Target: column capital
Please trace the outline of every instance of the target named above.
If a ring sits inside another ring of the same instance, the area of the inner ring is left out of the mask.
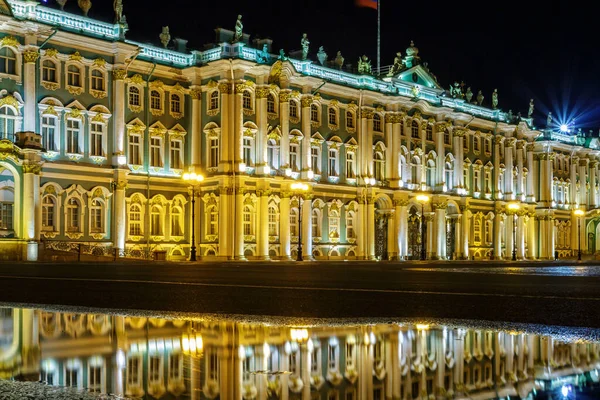
[[[218,89],[221,94],[231,94],[232,92],[232,88],[230,83],[224,82],[222,82],[218,84]]]
[[[270,189],[256,189],[256,195],[259,197],[266,196],[270,196],[272,192],[272,190]]]
[[[536,153],[535,156],[536,159],[542,161],[550,161],[554,159],[556,154],[554,153]]]
[[[288,199],[292,197],[294,192],[285,190],[280,192],[280,197],[282,198],[286,198]]]
[[[501,136],[498,135],[494,137],[494,144],[499,145],[500,145],[505,138]]]
[[[113,79],[116,80],[124,80],[127,76],[127,71],[124,69],[118,68],[120,69],[115,69],[112,71]]]
[[[512,137],[510,138],[506,138],[505,141],[505,146],[508,147],[513,147],[518,139]]]
[[[202,91],[200,87],[195,87],[190,90],[190,92],[191,98],[194,100],[199,100],[201,99]]]
[[[584,167],[588,165],[589,159],[585,158],[583,158],[579,160],[579,166],[584,166]]]
[[[528,152],[532,152],[534,149],[535,145],[533,143],[529,143],[526,145],[526,149]]]
[[[368,119],[373,119],[374,115],[374,110],[367,108],[363,108],[362,111],[362,117]]]
[[[284,91],[282,90],[279,94],[279,98],[280,102],[289,102],[289,101],[291,97],[291,91],[288,90]]]
[[[301,106],[304,108],[310,107],[313,102],[314,99],[313,96],[309,95],[303,95],[301,99]]]
[[[436,202],[434,202],[432,203],[432,207],[436,210],[445,210],[448,206],[448,201],[446,200],[440,200]]]
[[[35,63],[39,57],[39,51],[36,49],[29,49],[23,52],[23,58],[26,64],[27,63]]]
[[[464,137],[467,132],[467,130],[461,127],[455,127],[453,130],[453,137]]]
[[[517,141],[516,146],[517,149],[520,150],[524,148],[526,144],[526,142],[522,141]]]
[[[598,161],[596,160],[591,160],[589,164],[590,168],[596,168],[598,165]]]
[[[257,88],[256,87],[255,94],[256,99],[260,99],[267,98],[267,97],[270,92],[270,87],[268,86],[262,86]]]
[[[22,167],[24,175],[25,174],[32,174],[39,175],[41,172],[42,167],[41,164],[24,164]]]
[[[403,199],[396,199],[393,201],[393,205],[396,207],[407,207],[409,203],[409,200]]]

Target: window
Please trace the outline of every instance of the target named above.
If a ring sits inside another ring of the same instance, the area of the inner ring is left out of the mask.
[[[468,152],[469,150],[469,136],[467,135],[466,134],[463,138],[463,148],[465,152]]]
[[[474,244],[478,246],[481,242],[481,216],[477,216],[474,218],[473,231],[474,235],[473,236]]]
[[[298,233],[299,232],[298,227],[298,208],[294,208],[290,210],[290,233],[292,237],[296,237],[299,236]]]
[[[217,235],[218,231],[218,212],[216,207],[214,206],[210,206],[207,211],[209,223],[207,235]]]
[[[289,103],[289,116],[292,118],[298,118],[298,105],[296,101],[292,100]]]
[[[331,148],[328,152],[328,176],[333,177],[337,176],[337,151]]]
[[[102,92],[106,91],[105,86],[105,81],[103,72],[97,69],[93,69],[91,75],[91,89],[97,91],[102,91]]]
[[[277,143],[274,139],[269,139],[267,144],[268,148],[267,149],[268,163],[271,169],[278,169],[279,165],[279,147]]]
[[[415,120],[413,120],[411,124],[411,137],[414,138],[419,138],[419,125],[417,121]]]
[[[268,226],[269,236],[278,236],[279,231],[278,233],[277,212],[277,208],[274,206],[269,206],[268,213]]]
[[[337,125],[337,113],[335,109],[333,108],[329,108],[328,113],[328,121],[330,125],[338,126]]]
[[[140,89],[134,86],[130,86],[129,89],[129,105],[135,107],[139,107],[141,106],[140,99]]]
[[[140,385],[141,363],[141,357],[137,356],[132,356],[134,357],[129,358],[127,362],[127,385],[136,386]]]
[[[450,138],[451,138],[450,132],[447,129],[444,133],[444,144],[449,145],[451,144]]]
[[[49,385],[54,385],[58,382],[55,381],[55,371],[49,369],[43,368],[40,373],[40,381],[45,382]],[[46,362],[43,363],[46,364]],[[51,366],[46,366],[49,367]]]
[[[219,139],[216,137],[211,137],[209,147],[210,151],[209,156],[209,167],[214,168],[218,167],[219,161]]]
[[[162,358],[157,355],[150,355],[148,361],[148,379],[150,383],[162,382],[161,370]]]
[[[0,139],[6,139],[14,142],[15,138],[15,130],[16,112],[11,108],[7,106],[2,106],[0,109]]]
[[[311,166],[312,170],[315,174],[319,174],[320,172],[320,165],[319,148],[317,147],[311,147]]]
[[[134,204],[130,206],[129,215],[129,236],[142,236],[142,217],[141,208],[139,204]]]
[[[160,92],[156,90],[152,90],[150,96],[150,106],[151,110],[156,111],[161,111],[162,109],[162,97]]]
[[[252,152],[252,138],[248,137],[244,137],[243,140],[243,160],[246,165],[247,166],[251,166],[253,165]]]
[[[426,140],[429,141],[433,141],[433,132],[432,125],[428,124],[426,128]]]
[[[54,83],[58,83],[57,76],[57,69],[56,65],[53,61],[49,60],[44,60],[42,64],[42,81]]]
[[[217,110],[219,107],[219,92],[215,90],[211,93],[210,98],[209,110]]]
[[[157,236],[161,236],[162,234],[162,220],[161,211],[160,207],[156,206],[153,206],[151,210],[151,235]]]
[[[104,224],[103,205],[98,199],[93,199],[90,208],[90,233],[100,233],[104,232]]]
[[[181,208],[177,207],[175,207],[171,209],[171,236],[182,236],[183,234],[183,228],[182,230],[183,223],[182,212]]]
[[[252,110],[252,96],[250,91],[248,90],[244,90],[243,95],[243,109],[246,110]]]
[[[91,122],[91,135],[90,152],[90,156],[104,156],[103,145],[103,136],[104,124],[97,122]]]
[[[141,135],[129,135],[129,164],[134,165],[141,165]]]
[[[179,94],[171,94],[170,100],[171,98],[170,107],[171,113],[176,114],[181,114],[182,112],[181,102],[181,98]]]
[[[374,114],[373,123],[373,130],[376,132],[382,132],[381,116],[378,114]]]
[[[244,235],[252,235],[254,234],[253,227],[253,214],[252,210],[250,206],[246,205],[243,209],[243,229]]]
[[[67,71],[67,85],[70,86],[77,87],[81,87],[81,70],[78,66],[74,65],[69,65]]]
[[[487,138],[485,140],[485,152],[488,154],[492,153],[491,152],[491,139]]]
[[[57,230],[55,224],[56,218],[55,220],[56,202],[54,197],[48,195],[43,197],[42,202],[42,231],[54,232]]]
[[[351,111],[347,111],[346,114],[346,127],[352,129],[355,127],[354,124],[354,115]]]
[[[311,122],[319,123],[318,109],[318,106],[315,104],[311,104]]]
[[[3,47],[0,51],[0,73],[15,75],[16,73],[16,57],[14,51],[7,47]]]
[[[290,159],[289,161],[291,170],[297,173],[298,169],[297,161],[298,159],[298,145],[296,144],[291,144],[289,150],[289,155]]]
[[[347,152],[346,155],[346,177],[350,179],[354,179],[355,177],[355,171],[354,167],[355,153],[351,152]]]
[[[355,223],[354,221],[355,217],[355,213],[352,211],[348,211],[346,214],[346,239],[352,239],[356,238],[355,228]]]
[[[338,346],[329,344],[328,349],[328,369],[334,371],[338,369],[337,364],[337,356]]]
[[[354,343],[347,341],[346,344],[345,360],[346,362],[346,369],[349,369],[355,366],[355,357],[356,347],[355,343]]]
[[[181,353],[173,353],[169,355],[169,371],[168,375],[170,381],[175,380],[181,379],[183,374],[182,375],[183,369],[183,358]]]
[[[66,226],[68,232],[80,232],[80,204],[78,200],[74,198],[70,198],[67,203],[67,228]]]
[[[153,167],[162,167],[162,159],[161,155],[162,145],[162,139],[159,137],[150,137],[150,165]]]
[[[374,156],[374,168],[375,166],[374,174],[375,174],[374,178],[378,181],[384,181],[385,179],[385,162],[383,154],[380,152],[376,152]]]
[[[340,222],[339,213],[336,211],[330,211],[329,218],[329,233],[330,237],[334,237],[339,238],[339,226]]]
[[[79,380],[80,376],[79,371],[79,367],[73,362],[71,361],[66,364],[65,368],[64,385],[68,387],[79,387]]]
[[[480,151],[480,138],[478,137],[474,137],[473,149],[475,153]]]
[[[276,113],[275,106],[275,99],[274,95],[270,93],[267,97],[267,112],[270,113]]]
[[[67,153],[72,154],[80,154],[79,143],[79,137],[80,131],[81,121],[77,119],[68,119],[67,122],[66,149]]]
[[[171,169],[182,169],[182,142],[179,140],[171,140],[170,145],[170,163]]]
[[[42,147],[49,151],[56,151],[56,141],[55,143],[56,136],[56,132],[57,118],[53,116],[43,116],[42,119],[41,129],[42,133]]]
[[[88,382],[87,389],[92,392],[97,393],[102,393],[102,366],[91,366],[90,364],[88,371]]]
[[[321,236],[320,227],[320,215],[318,210],[314,209],[315,210],[312,210],[311,218],[312,232],[312,237],[314,238],[318,238]]]
[[[1,201],[0,204],[0,229],[5,230],[13,230],[13,202]]]
[[[209,380],[215,381],[218,380],[219,376],[219,367],[220,367],[219,363],[218,354],[214,351],[212,352],[211,352],[207,358],[208,369],[208,376]]]

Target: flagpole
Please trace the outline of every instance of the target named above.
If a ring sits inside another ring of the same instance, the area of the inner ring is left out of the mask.
[[[381,54],[381,34],[380,30],[381,20],[381,8],[380,6],[381,0],[377,0],[377,14],[378,12],[377,20],[378,18],[377,25],[377,73],[380,74],[381,70],[381,63],[380,58]]]

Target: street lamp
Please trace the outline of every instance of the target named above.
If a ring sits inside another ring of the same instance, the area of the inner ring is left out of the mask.
[[[192,211],[191,238],[190,261],[196,261],[196,253],[195,230],[195,186],[204,180],[203,175],[192,172],[193,173],[184,173],[182,178],[185,182],[189,182],[191,185],[192,194],[191,192],[192,200],[191,205]]]
[[[302,215],[303,193],[306,193],[308,191],[309,187],[306,183],[296,182],[291,185],[291,189],[298,194],[299,200],[299,207],[298,230],[298,248],[296,261],[303,261],[302,248]]]
[[[421,259],[422,261],[426,260],[426,247],[425,226],[424,205],[430,201],[430,196],[426,194],[421,194],[416,196],[416,200],[421,203],[422,207],[421,220]]]
[[[512,212],[513,216],[513,242],[512,261],[516,261],[517,259],[516,255],[517,251],[516,249],[517,245],[516,233],[517,223],[517,212],[520,208],[520,205],[517,203],[509,203],[508,205],[508,209]]]
[[[584,210],[578,209],[574,211],[574,213],[578,218],[578,260],[581,261],[581,254],[582,256],[581,249],[581,217],[583,217],[585,213]]]

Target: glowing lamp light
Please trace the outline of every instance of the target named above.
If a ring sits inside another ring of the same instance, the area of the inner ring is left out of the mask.
[[[568,126],[565,124],[561,124],[560,127],[560,131],[564,133],[568,132]]]
[[[561,393],[563,397],[568,397],[570,390],[571,392],[571,387],[566,385],[563,385],[561,388]]]
[[[302,192],[308,191],[309,187],[307,184],[299,182],[298,182],[291,184],[291,189],[295,191],[304,191]]]
[[[423,330],[427,330],[429,329],[429,325],[427,324],[417,324],[416,326],[417,330],[421,331]]]
[[[264,174],[269,175],[271,172],[271,168],[269,166],[265,166],[264,169]]]
[[[240,163],[239,166],[239,172],[245,172],[246,170],[246,164],[244,163]]]
[[[309,337],[308,330],[306,329],[290,329],[290,334],[292,341],[298,342],[300,343],[307,342]]]
[[[311,170],[309,170],[307,174],[309,180],[312,180],[314,177],[314,172]]]
[[[290,168],[286,168],[285,171],[285,175],[289,177],[292,175],[292,169]]]
[[[424,194],[421,194],[416,196],[416,199],[418,202],[425,203],[429,202],[430,198],[428,195]]]
[[[508,209],[514,212],[520,209],[520,205],[517,203],[509,203],[507,207],[508,207]]]
[[[574,209],[574,214],[579,217],[584,215],[585,213],[584,211],[580,209],[576,209],[575,211]]]
[[[126,156],[122,155],[119,155],[117,158],[117,164],[121,166],[126,165],[127,161]]]

